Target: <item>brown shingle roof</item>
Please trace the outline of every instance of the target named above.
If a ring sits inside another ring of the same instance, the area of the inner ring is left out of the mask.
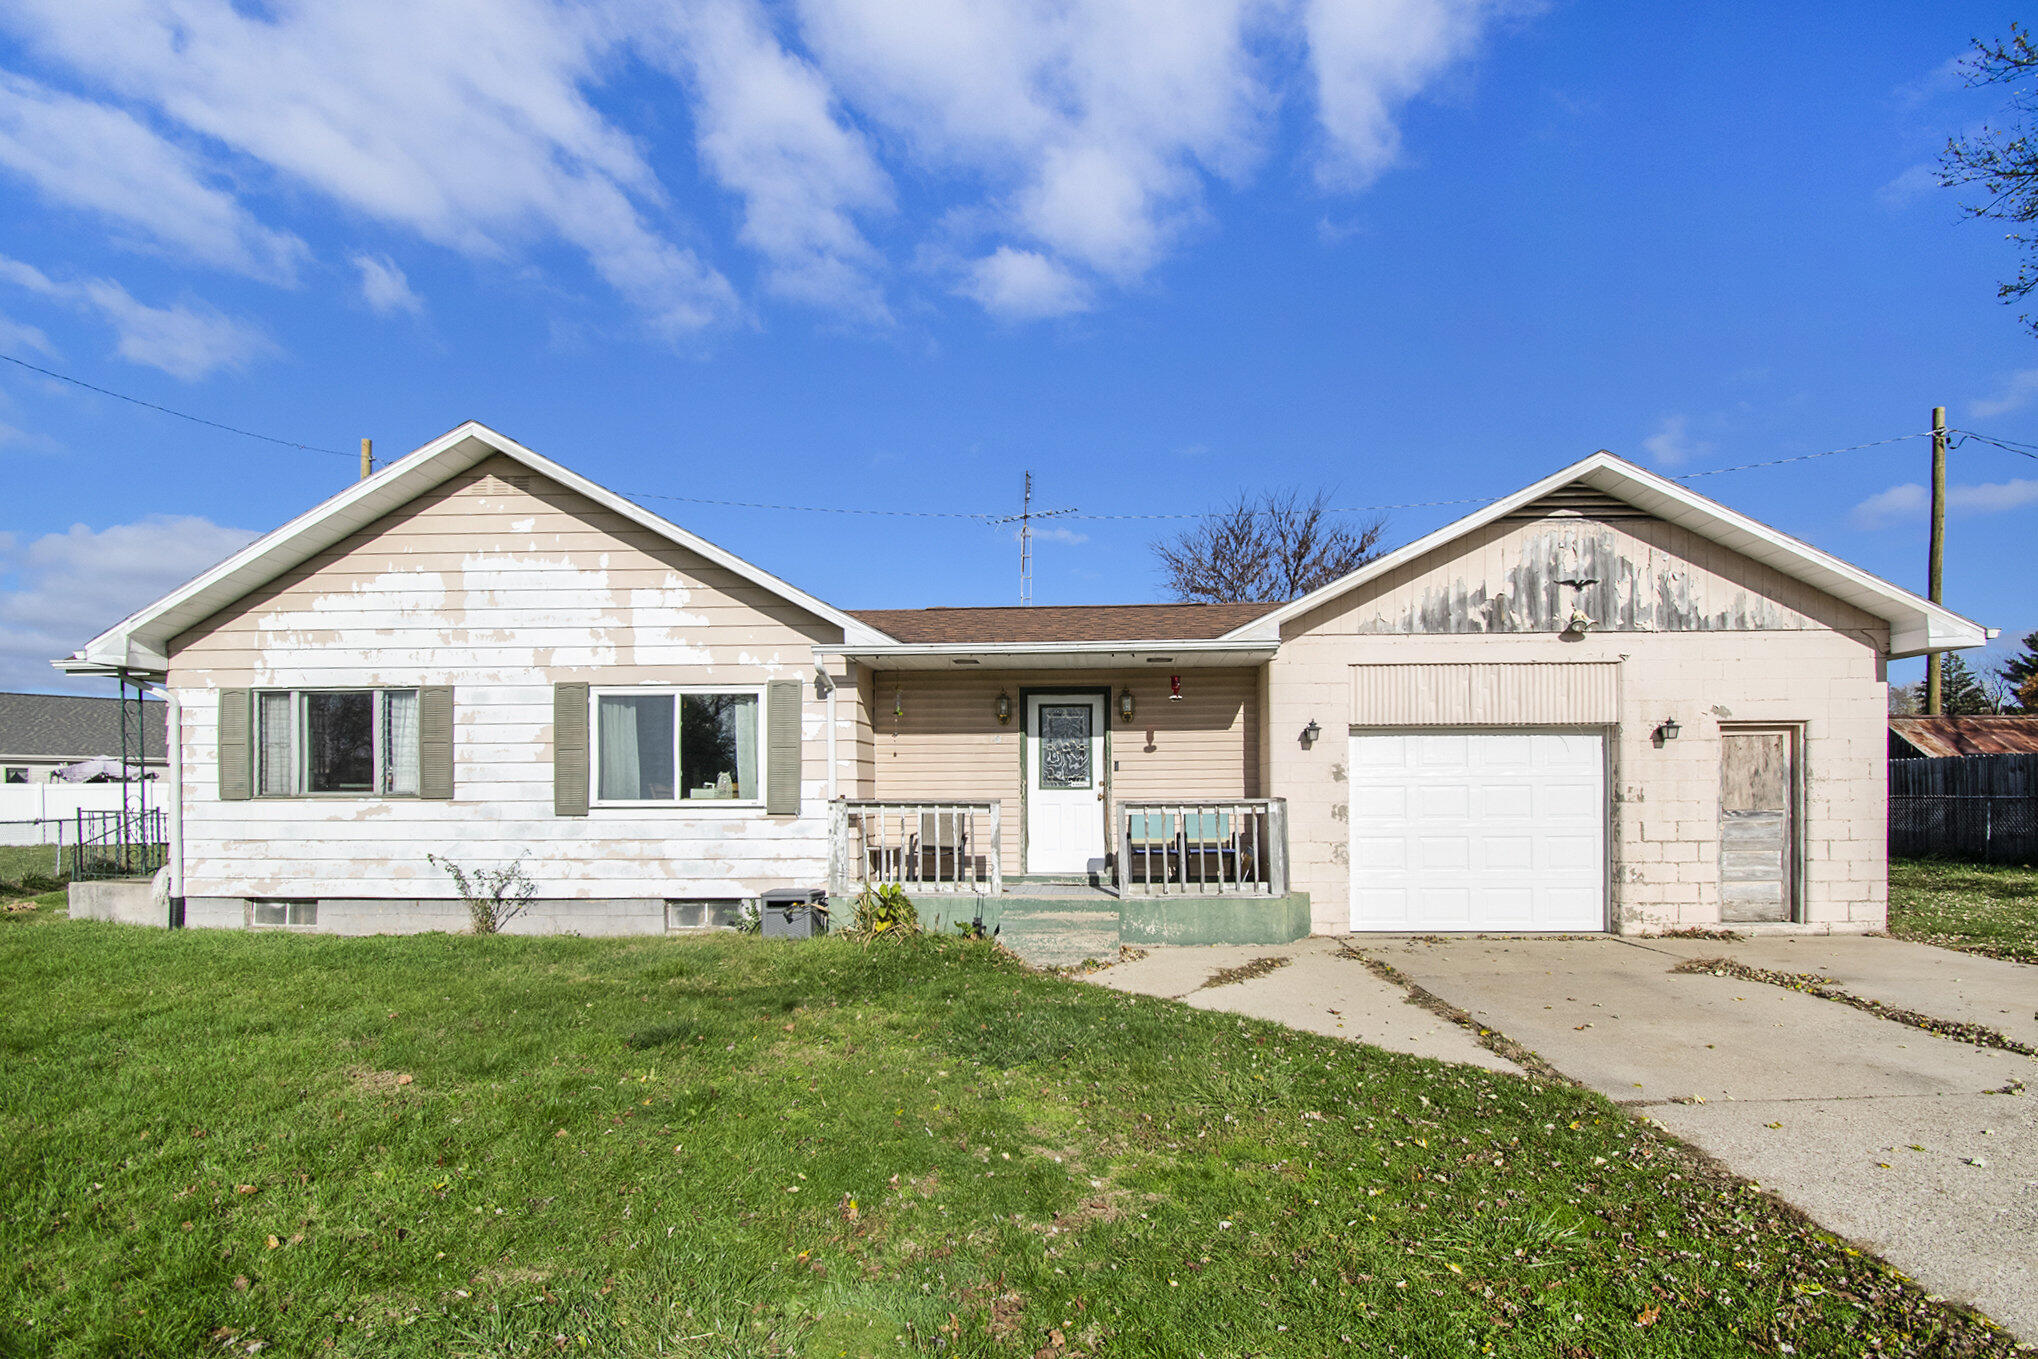
[[[1908,743],[1927,758],[1987,754],[2038,754],[2038,716],[1983,716],[1897,716],[1889,718],[1890,733]]]
[[[1076,643],[1081,642],[1202,640],[1220,636],[1278,607],[1277,602],[1204,604],[1192,603],[1064,606],[942,607],[919,609],[852,610],[854,616],[906,644]]]

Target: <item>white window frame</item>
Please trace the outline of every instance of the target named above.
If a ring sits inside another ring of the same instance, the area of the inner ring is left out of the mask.
[[[384,733],[386,722],[386,694],[407,692],[421,697],[422,685],[388,685],[384,686],[319,686],[257,689],[252,692],[250,746],[251,781],[254,797],[273,800],[290,799],[364,798],[417,800],[421,792],[384,791],[379,786],[388,779]],[[310,791],[310,772],[304,755],[308,747],[308,695],[367,693],[372,695],[371,734],[375,789]],[[290,701],[289,742],[290,786],[287,792],[265,792],[263,697],[286,693]]]
[[[591,809],[656,809],[720,815],[762,811],[767,802],[769,774],[767,691],[765,685],[642,685],[590,686],[588,722],[588,804]],[[680,761],[681,723],[680,698],[690,695],[750,695],[757,700],[757,796],[734,799],[691,799],[679,796],[685,772]],[[674,710],[672,728],[675,793],[671,799],[604,799],[599,796],[601,751],[599,709],[602,696],[646,697],[672,695]]]

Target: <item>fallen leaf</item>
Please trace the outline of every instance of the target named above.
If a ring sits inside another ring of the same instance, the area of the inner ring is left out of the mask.
[[[1638,1327],[1647,1327],[1653,1325],[1657,1320],[1660,1314],[1659,1306],[1651,1305],[1637,1314],[1634,1324]]]
[[[405,1073],[398,1075],[396,1083],[399,1086],[404,1086],[413,1083],[414,1078],[411,1074]]]

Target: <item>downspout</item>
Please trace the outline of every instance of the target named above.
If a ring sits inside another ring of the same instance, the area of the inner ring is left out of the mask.
[[[838,779],[837,686],[832,676],[828,675],[824,667],[817,666],[817,672],[824,690],[825,704],[826,796],[831,804],[838,798]]]

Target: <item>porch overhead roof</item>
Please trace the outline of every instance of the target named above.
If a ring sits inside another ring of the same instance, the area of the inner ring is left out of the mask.
[[[1980,624],[1697,493],[1683,485],[1602,450],[1511,495],[1498,500],[1335,581],[1242,624],[1226,635],[1235,638],[1279,639],[1283,625],[1442,546],[1572,483],[1591,487],[1816,588],[1889,623],[1891,658],[1983,646],[1992,634]]]
[[[847,646],[839,653],[847,659],[888,670],[960,670],[966,668],[1017,669],[1099,669],[1147,666],[1176,670],[1220,666],[1259,665],[1275,657],[1278,642],[1244,639],[1147,640],[1066,642],[940,643]]]
[[[882,632],[479,423],[470,420],[344,490],[241,550],[210,570],[95,637],[76,653],[51,663],[69,673],[125,673],[159,676],[167,669],[170,639],[423,493],[494,455],[506,456],[782,598],[818,618],[842,627],[846,641],[855,644],[887,640]]]
[[[945,607],[910,609],[851,610],[854,616],[898,642],[914,645],[1040,643],[1145,642],[1156,639],[1179,640],[1214,639],[1278,607],[1275,602],[1251,603],[1191,603]]]

